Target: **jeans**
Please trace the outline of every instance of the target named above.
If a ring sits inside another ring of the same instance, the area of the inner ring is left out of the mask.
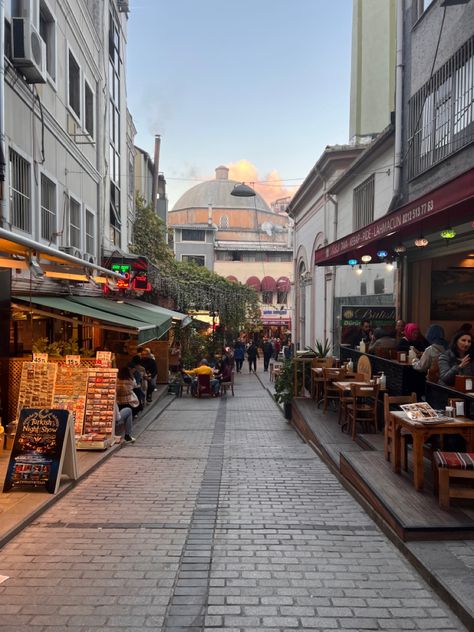
[[[269,363],[272,356],[270,355],[265,354],[264,357],[264,371],[267,371],[268,369]]]
[[[243,359],[237,359],[236,357],[235,361],[236,371],[240,373],[243,365]]]
[[[252,365],[256,373],[256,362],[257,362],[256,358],[253,358],[248,360],[249,368],[249,372],[253,371],[252,370]]]
[[[125,407],[120,410],[119,417],[120,421],[124,421],[125,435],[131,436],[132,431],[133,417],[132,409],[129,407]]]
[[[147,400],[149,403],[152,399],[152,395],[156,387],[157,377],[158,376],[153,376],[155,377],[150,378],[148,382],[147,391]]]

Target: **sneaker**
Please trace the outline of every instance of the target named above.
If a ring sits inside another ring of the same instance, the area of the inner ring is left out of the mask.
[[[135,438],[129,435],[125,435],[124,437],[124,441],[127,443],[133,443],[137,440]]]

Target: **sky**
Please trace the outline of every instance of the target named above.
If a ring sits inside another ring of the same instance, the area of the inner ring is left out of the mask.
[[[215,177],[215,168],[222,164],[230,166],[230,178],[253,185],[269,201],[294,193],[328,144],[348,142],[352,0],[131,0],[128,26],[127,69],[128,106],[137,129],[136,144],[154,156],[154,134],[161,134],[160,172],[165,174],[170,211],[181,194],[196,184]]]

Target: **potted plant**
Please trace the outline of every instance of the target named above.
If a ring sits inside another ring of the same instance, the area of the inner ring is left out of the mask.
[[[293,362],[287,358],[283,363],[279,374],[275,380],[275,391],[274,398],[277,403],[283,405],[284,415],[287,420],[291,420],[292,416],[292,410],[294,370]]]
[[[320,340],[315,340],[315,349],[308,346],[304,348],[313,353],[315,357],[322,358],[328,357],[331,351],[331,345],[327,337],[324,341]]]

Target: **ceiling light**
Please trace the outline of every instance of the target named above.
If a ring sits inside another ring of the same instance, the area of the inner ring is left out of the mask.
[[[414,241],[416,247],[422,248],[427,246],[429,242],[426,238],[422,237],[420,237]]]
[[[454,238],[456,235],[456,231],[451,228],[449,228],[442,231],[441,230],[440,236],[445,239],[448,244],[449,240]]]
[[[355,274],[361,275],[363,272],[362,266],[360,263],[359,265],[355,272],[357,273]]]
[[[352,258],[347,261],[348,265],[352,266],[353,269],[356,264],[357,266],[358,260],[354,258]]]
[[[392,260],[387,260],[386,264],[386,268],[388,271],[392,271],[394,268],[394,264]]]
[[[364,255],[361,257],[361,261],[366,264],[370,262],[372,260],[372,256],[370,255]]]
[[[394,250],[397,254],[401,254],[406,252],[407,249],[405,248],[407,247],[402,244],[398,244],[400,245],[395,246]]]
[[[385,259],[388,255],[388,252],[385,250],[379,250],[377,253],[377,257],[381,259]]]

